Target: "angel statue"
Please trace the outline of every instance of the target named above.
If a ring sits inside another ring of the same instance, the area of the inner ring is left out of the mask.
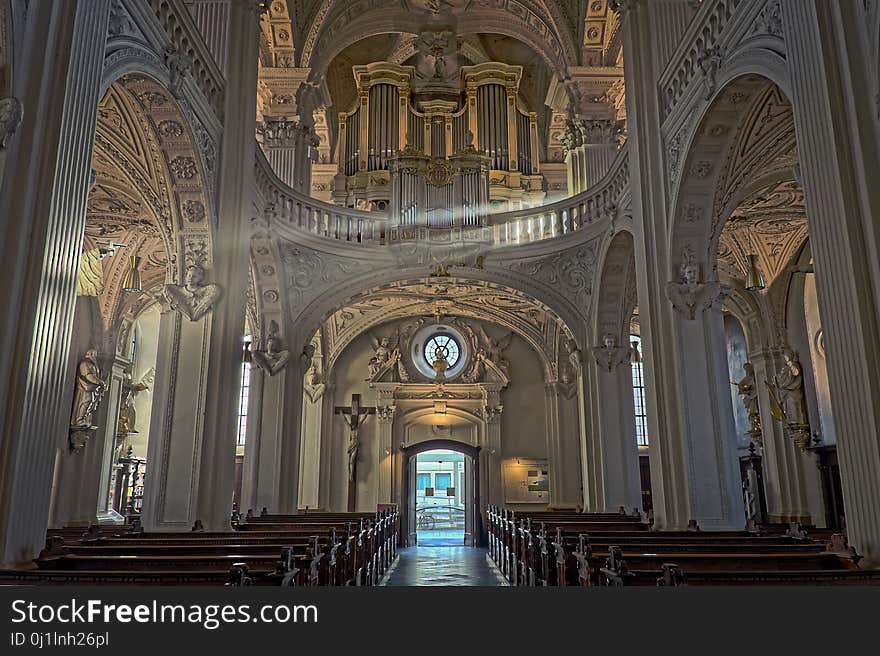
[[[676,310],[690,320],[694,320],[698,312],[709,308],[724,297],[730,290],[719,282],[699,282],[699,266],[690,250],[686,250],[684,254],[684,260],[679,270],[681,278],[680,282],[668,282],[667,287],[667,295]]]
[[[593,348],[593,354],[599,366],[606,371],[610,372],[630,358],[632,353],[632,347],[628,346],[617,346],[617,341],[615,337],[612,333],[605,333],[603,336],[603,342],[601,346],[597,346]]]
[[[486,332],[482,325],[477,324],[477,329],[479,333],[481,346],[479,351],[485,360],[487,360],[497,367],[505,376],[509,378],[508,372],[510,363],[505,356],[505,352],[512,342],[514,332],[510,332],[506,335],[498,339],[491,338]]]
[[[130,373],[126,373],[124,379],[122,387],[122,405],[117,426],[117,438],[124,439],[128,434],[137,434],[136,425],[137,414],[136,416],[135,399],[140,392],[151,389],[154,378],[155,372],[154,368],[150,368],[141,378],[138,382],[133,382],[132,378]]]
[[[205,272],[201,266],[194,264],[187,267],[183,285],[166,284],[164,288],[164,295],[171,308],[180,312],[192,321],[198,320],[208,312],[221,295],[220,285],[204,282]]]
[[[266,339],[266,349],[255,351],[252,356],[253,361],[265,371],[270,376],[274,375],[284,368],[288,361],[290,356],[290,351],[282,348],[278,325],[275,321],[271,321]]]
[[[748,433],[753,441],[760,441],[762,431],[758,403],[758,397],[757,388],[754,377],[754,371],[753,366],[749,361],[743,364],[745,374],[739,382],[732,382],[736,387],[748,414],[750,428]]]
[[[369,359],[368,367],[369,379],[373,378],[377,375],[393,360],[399,355],[398,345],[399,343],[399,333],[397,331],[390,336],[378,338],[371,334],[371,339],[374,355]]]

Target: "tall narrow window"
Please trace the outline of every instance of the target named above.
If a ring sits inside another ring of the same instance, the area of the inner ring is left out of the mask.
[[[236,444],[240,447],[244,447],[246,440],[248,401],[249,396],[250,376],[249,347],[251,339],[250,335],[245,335],[243,353],[244,355],[241,367],[240,389],[238,415],[237,432]]]
[[[137,352],[137,323],[132,328],[131,332],[130,353],[129,351],[130,358],[130,362],[134,365]],[[132,366],[132,371],[134,368]]]
[[[631,363],[635,414],[636,436],[637,446],[648,446],[647,418],[646,413],[645,391],[640,343],[640,337],[637,335],[631,335],[632,354]]]

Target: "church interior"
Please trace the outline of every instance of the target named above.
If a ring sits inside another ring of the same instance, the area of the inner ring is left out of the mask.
[[[0,585],[529,586],[880,585],[880,189],[870,181],[880,173],[880,3],[848,0],[0,0],[0,297],[0,492]]]

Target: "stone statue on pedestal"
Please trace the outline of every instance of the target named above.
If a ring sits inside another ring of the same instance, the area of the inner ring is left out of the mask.
[[[787,433],[803,451],[811,442],[811,436],[806,409],[806,400],[803,385],[803,371],[797,356],[793,351],[787,350],[784,354],[784,364],[773,377],[772,385],[778,395],[776,418],[783,422]]]
[[[101,373],[97,360],[97,349],[90,348],[78,364],[76,372],[76,384],[71,415],[69,441],[71,450],[77,451],[83,448],[90,437],[98,427],[93,424],[93,415],[103,397],[106,387],[105,383],[101,377]]]

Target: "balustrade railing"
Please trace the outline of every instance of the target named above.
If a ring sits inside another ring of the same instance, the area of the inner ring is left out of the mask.
[[[629,182],[627,151],[625,145],[618,154],[607,174],[599,183],[582,193],[555,203],[528,209],[489,215],[483,223],[492,230],[494,246],[506,246],[561,237],[582,229],[591,224],[615,216]],[[391,224],[389,217],[376,213],[353,209],[316,200],[289,188],[276,176],[262,152],[258,149],[256,168],[256,184],[264,199],[266,219],[317,236],[368,246],[385,245]]]

